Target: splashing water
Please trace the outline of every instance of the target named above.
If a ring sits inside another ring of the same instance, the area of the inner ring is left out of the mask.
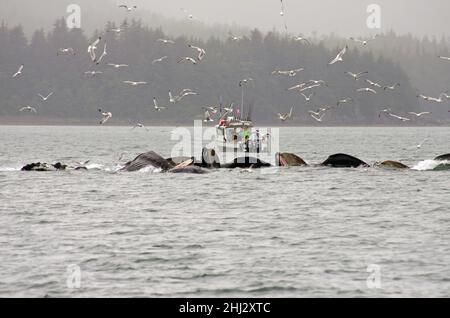
[[[449,161],[443,161],[429,160],[425,160],[418,163],[418,164],[412,167],[412,170],[425,171],[434,170],[440,166],[442,166],[449,165],[450,163]]]

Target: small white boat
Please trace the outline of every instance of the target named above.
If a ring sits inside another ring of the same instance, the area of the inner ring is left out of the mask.
[[[270,136],[267,134],[263,135],[254,125],[252,121],[248,119],[245,120],[236,118],[233,116],[228,116],[220,119],[219,123],[215,126],[216,130],[216,149],[221,152],[247,153],[254,154],[270,152]]]

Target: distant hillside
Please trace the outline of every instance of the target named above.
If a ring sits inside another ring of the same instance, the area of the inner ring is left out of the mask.
[[[151,29],[136,21],[129,22],[127,31],[118,37],[110,32],[104,32],[102,41],[98,46],[98,54],[103,50],[104,40],[108,45],[108,55],[99,66],[91,62],[86,50],[93,37],[88,37],[80,30],[67,30],[64,20],[59,20],[48,35],[40,29],[34,33],[31,42],[27,43],[23,30],[19,26],[11,29],[3,25],[0,29],[0,115],[18,115],[18,107],[28,105],[37,105],[40,116],[66,118],[82,118],[98,121],[98,108],[106,109],[113,112],[115,120],[126,120],[173,124],[192,123],[193,118],[202,119],[202,106],[218,105],[220,99],[226,104],[232,103],[240,104],[241,92],[238,83],[241,79],[250,77],[255,80],[245,89],[245,106],[253,105],[255,118],[260,121],[278,123],[277,112],[288,112],[291,106],[295,106],[295,124],[314,123],[307,112],[324,106],[335,106],[338,100],[349,97],[353,98],[355,102],[343,106],[327,115],[326,124],[364,124],[393,123],[388,119],[379,120],[378,115],[379,108],[390,107],[399,114],[418,110],[417,91],[412,87],[407,75],[400,67],[389,60],[353,49],[346,54],[344,63],[328,66],[329,60],[336,55],[338,48],[329,51],[322,45],[304,45],[274,33],[263,34],[257,30],[253,30],[248,38],[238,41],[211,38],[205,41],[183,37],[174,38],[175,44],[162,44],[156,39],[168,37],[159,29]],[[402,83],[401,87],[392,93],[380,90],[378,94],[357,93],[356,89],[369,86],[364,80],[356,81],[344,74],[348,72],[368,71],[371,80],[385,84]],[[328,85],[314,89],[315,95],[309,104],[296,92],[286,91],[289,87],[308,80],[324,80]],[[179,64],[178,59],[184,56],[196,57],[197,52],[187,47],[190,42],[207,51],[206,58],[197,65]],[[185,88],[194,89],[199,95],[187,97],[177,105],[169,105],[168,94],[169,89],[176,93]],[[287,70],[304,66],[305,70],[292,77],[270,75],[274,69]],[[152,97],[157,97],[161,105],[169,106],[168,110],[158,113],[153,110]],[[58,47],[74,47],[77,54],[57,56]],[[140,87],[131,87],[122,82],[126,80],[145,81],[150,84]],[[14,80],[11,76],[23,62],[25,66],[23,74]],[[56,92],[45,104],[37,94]],[[106,63],[123,63],[131,65],[122,69],[114,69]],[[94,77],[88,77],[83,72],[95,69],[104,73]],[[169,57],[161,63],[152,64],[153,60],[163,56]],[[113,23],[108,23],[106,30],[118,26]]]
[[[97,0],[93,1],[87,0],[46,0],[44,5],[38,5],[37,0],[30,6],[30,0],[0,0],[0,22],[2,21],[10,26],[15,26],[20,24],[23,28],[26,35],[30,37],[36,28],[42,28],[47,31],[51,30],[56,19],[69,16],[66,10],[69,4],[77,3],[81,8],[82,17],[81,20],[83,30],[89,34],[93,32],[97,29],[103,29],[108,21],[114,21],[119,24],[125,19],[133,19],[140,20],[145,25],[154,28],[163,28],[166,33],[173,36],[185,35],[206,39],[213,35],[220,38],[225,38],[230,31],[240,34],[244,33],[248,33],[248,29],[234,25],[230,26],[220,25],[206,25],[198,21],[169,19],[163,16],[141,8],[138,10],[128,13],[123,9],[117,7],[117,1],[111,0]]]

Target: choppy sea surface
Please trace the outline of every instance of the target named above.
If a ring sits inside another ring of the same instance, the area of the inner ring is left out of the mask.
[[[138,154],[152,150],[168,157],[177,141],[171,140],[171,127],[151,127],[149,131],[122,127],[54,127],[0,126],[0,297],[93,297],[108,296],[131,297],[444,297],[450,297],[450,171],[434,171],[434,157],[450,152],[450,128],[281,128],[281,150],[298,154],[309,163],[320,163],[333,153],[349,153],[369,163],[385,160],[399,160],[415,169],[405,171],[387,170],[376,168],[338,169],[320,167],[268,168],[263,171],[219,170],[203,175],[168,174],[145,171],[130,173],[116,171],[121,161],[132,159]],[[71,163],[90,160],[87,171],[41,172],[21,172],[20,168],[31,161]],[[416,148],[426,138],[423,147]]]

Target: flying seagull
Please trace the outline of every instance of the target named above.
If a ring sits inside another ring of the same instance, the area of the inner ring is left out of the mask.
[[[216,106],[211,106],[209,107],[202,107],[206,110],[209,110],[211,114],[217,114],[218,112],[218,107]]]
[[[184,97],[192,95],[196,95],[198,94],[190,89],[183,89],[178,95],[174,96],[172,94],[171,90],[169,90],[169,102],[172,103],[176,103],[182,100]]]
[[[392,112],[391,108],[386,108],[380,111],[379,112],[378,117],[381,118],[381,114],[383,114],[387,116],[388,114]]]
[[[253,81],[253,78],[246,78],[239,81],[239,87],[243,87],[241,86],[246,85]]]
[[[121,27],[117,28],[113,28],[106,31],[108,32],[112,32],[116,34],[119,34],[123,32],[124,30],[125,32],[125,28],[124,27]]]
[[[314,119],[319,122],[322,122],[322,120],[326,113],[324,111],[322,114],[318,116],[314,114],[311,113],[310,116]]]
[[[198,61],[201,61],[204,57],[206,55],[206,51],[202,48],[188,44],[190,45],[187,46],[193,49],[197,50],[198,54]]]
[[[14,78],[22,74],[22,72],[24,68],[24,64],[21,64],[17,72],[11,76]]]
[[[450,57],[443,56],[439,56],[439,58],[443,60],[450,61]]]
[[[155,58],[152,62],[153,65],[157,63],[161,62],[168,58],[167,56],[163,56],[163,57],[156,59]]]
[[[314,92],[312,93],[308,96],[302,93],[300,93],[305,99],[306,102],[310,102],[312,97],[316,94]]]
[[[408,114],[414,115],[418,117],[421,117],[425,115],[430,115],[433,113],[431,112],[423,112],[419,113],[413,112],[408,112]]]
[[[390,90],[392,91],[396,89],[396,88],[401,86],[400,83],[397,83],[391,86],[386,86],[385,85],[384,90]]]
[[[205,110],[204,115],[204,120],[202,121],[206,122],[210,122],[215,121],[212,118],[211,114],[209,110]]]
[[[339,100],[337,103],[338,108],[341,104],[345,104],[347,103],[355,101],[351,98],[347,98],[345,99]]]
[[[292,77],[296,76],[297,74],[298,73],[304,70],[304,68],[297,68],[299,69],[285,70],[276,70],[271,73],[273,75],[286,75]]]
[[[83,73],[86,75],[88,75],[94,77],[99,74],[103,74],[103,72],[99,71],[87,71]]]
[[[368,79],[366,79],[366,82],[370,84],[370,86],[377,87],[377,88],[381,88],[382,86],[378,83],[372,81]]]
[[[128,67],[130,65],[124,64],[117,64],[113,63],[109,63],[106,65],[111,66],[117,69],[120,68],[124,67]]]
[[[366,46],[367,45],[369,41],[368,40],[364,40],[352,37],[350,37],[350,41],[351,40],[364,46]]]
[[[353,79],[357,81],[364,75],[370,73],[367,71],[363,72],[356,73],[348,72],[344,72],[349,75],[353,78]]]
[[[101,37],[98,37],[93,43],[88,46],[88,50],[87,50],[90,55],[92,62],[95,62],[96,60],[96,54],[95,52],[97,48],[98,43],[101,41]]]
[[[107,112],[103,111],[100,109],[98,109],[99,112],[102,116],[102,118],[100,122],[101,125],[105,124],[111,117],[112,119],[112,114],[111,112]]]
[[[348,47],[349,46],[345,46],[345,48],[341,50],[338,54],[333,60],[329,62],[329,65],[332,65],[338,62],[342,62],[343,61],[343,57],[347,51]]]
[[[103,59],[107,54],[107,50],[106,52],[107,45],[105,41],[104,48],[104,49],[101,55],[96,62],[97,65],[100,64]]]
[[[299,90],[300,92],[316,87],[324,85],[327,86],[326,82],[322,80],[310,80],[304,83],[298,84],[287,89],[288,91],[293,90]],[[305,87],[308,85],[309,85],[309,87]]]
[[[136,5],[130,6],[128,6],[124,4],[120,5],[117,6],[120,8],[125,8],[127,12],[130,12],[137,9],[137,6]]]
[[[400,120],[404,122],[409,121],[411,120],[408,118],[403,117],[396,115],[392,113],[388,113],[388,115],[392,117]]]
[[[148,83],[144,81],[132,81],[126,80],[128,81],[123,81],[123,83],[128,84],[131,86],[135,86],[144,85]]]
[[[284,122],[288,120],[288,119],[292,119],[293,113],[293,108],[292,106],[289,113],[279,113],[278,116],[280,120]]]
[[[40,96],[43,101],[47,101],[49,97],[53,95],[53,92],[49,93],[45,98],[43,95],[39,94],[37,95]]]
[[[423,94],[416,96],[419,98],[421,98],[427,101],[432,102],[442,103],[444,101],[443,99],[444,97],[448,99],[450,98],[450,96],[445,93],[441,93],[439,97],[440,98],[436,98],[428,96],[422,95]]]
[[[193,20],[194,18],[193,14],[189,13],[187,9],[183,8],[179,9],[184,12],[186,15],[188,19]]]
[[[306,38],[299,36],[295,37],[292,39],[297,42],[303,42],[309,45],[312,43]]]
[[[153,101],[155,110],[159,112],[164,109],[166,109],[166,107],[162,107],[158,106],[158,104],[156,99],[154,96]]]
[[[34,107],[30,106],[25,106],[27,107],[23,107],[19,110],[20,112],[29,111],[27,112],[37,113],[37,111]]]
[[[172,40],[168,39],[163,39],[161,38],[157,40],[157,42],[161,42],[165,44],[172,44],[176,43]]]
[[[358,91],[356,92],[364,92],[376,94],[378,93],[373,89],[369,88],[361,88],[356,90]]]
[[[190,63],[195,65],[196,63],[197,65],[197,61],[194,59],[190,57],[183,57],[179,59],[177,63]]]
[[[68,53],[74,55],[75,55],[75,52],[73,48],[71,47],[67,48],[59,48],[57,52],[57,55],[65,54]]]
[[[299,90],[300,93],[306,91],[317,87],[321,87],[323,85],[319,84],[314,84],[303,88]]]
[[[229,36],[229,38],[233,41],[237,42],[243,40],[243,36],[239,36],[233,35],[230,31]]]
[[[316,111],[309,110],[311,111],[309,111],[310,115],[315,115],[313,116],[319,117],[324,113],[325,113],[331,109],[330,107],[323,107],[321,108],[320,108]]]

